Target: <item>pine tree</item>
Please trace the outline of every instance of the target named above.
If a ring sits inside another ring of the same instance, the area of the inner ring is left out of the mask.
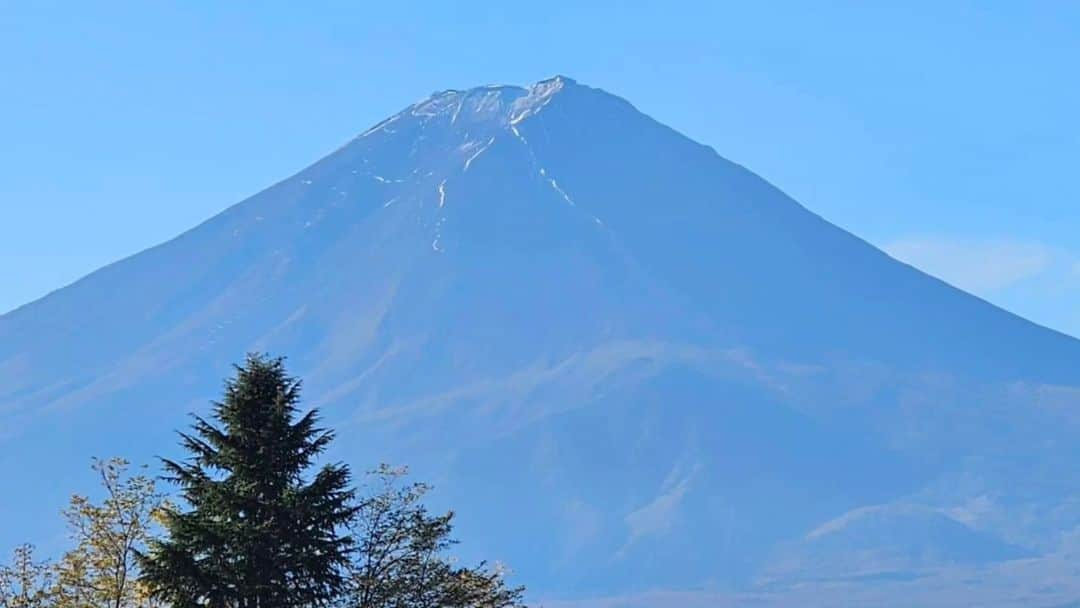
[[[142,578],[154,598],[177,608],[291,608],[328,605],[338,599],[346,584],[344,569],[348,564],[353,540],[341,531],[356,513],[349,469],[343,465],[324,465],[310,480],[305,474],[332,440],[334,434],[318,427],[317,412],[299,413],[300,382],[287,374],[282,360],[251,354],[226,384],[223,401],[214,404],[211,422],[196,416],[192,433],[181,433],[181,444],[190,455],[186,461],[163,460],[168,480],[178,485],[187,508],[166,508],[161,516],[167,537],[151,544],[149,551],[141,556]]]

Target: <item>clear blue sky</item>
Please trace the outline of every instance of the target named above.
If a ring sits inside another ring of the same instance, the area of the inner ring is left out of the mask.
[[[115,259],[163,241],[318,158],[375,122],[435,90],[498,82],[524,83],[561,73],[625,97],[649,114],[751,168],[821,215],[906,259],[1034,320],[1080,336],[1080,78],[1080,2],[689,2],[619,3],[548,0],[544,2],[284,2],[234,3],[196,2],[0,3],[0,311],[16,307]]]

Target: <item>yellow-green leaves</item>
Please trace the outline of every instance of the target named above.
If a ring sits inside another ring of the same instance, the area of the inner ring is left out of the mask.
[[[33,545],[23,545],[15,549],[10,565],[0,565],[0,608],[46,608],[51,605],[52,598],[53,572],[49,563],[35,560]]]
[[[164,503],[163,495],[156,490],[153,479],[142,473],[131,475],[128,461],[115,459],[94,461],[93,468],[100,478],[102,496],[97,502],[86,496],[74,495],[64,513],[75,548],[66,553],[56,567],[55,608],[133,608],[147,605],[146,596],[138,586],[136,556],[150,538],[156,525],[154,516]]]

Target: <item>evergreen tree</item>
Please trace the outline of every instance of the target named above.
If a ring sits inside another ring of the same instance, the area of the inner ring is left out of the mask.
[[[187,509],[167,508],[162,511],[166,538],[153,542],[140,560],[142,579],[153,597],[177,608],[291,608],[328,605],[339,598],[346,585],[345,571],[353,548],[351,538],[341,532],[357,511],[346,465],[325,465],[311,479],[305,474],[332,440],[334,434],[319,427],[316,411],[299,413],[300,382],[287,374],[282,360],[251,354],[226,384],[223,401],[214,404],[211,422],[196,416],[192,433],[181,434],[181,443],[190,456],[185,462],[165,460],[166,479],[178,485]]]

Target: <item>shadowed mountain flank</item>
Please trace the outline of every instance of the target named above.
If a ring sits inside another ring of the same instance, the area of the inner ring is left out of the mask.
[[[1031,560],[1055,564],[1074,544],[1080,500],[1075,474],[1080,416],[1080,342],[1026,321],[909,267],[813,214],[758,176],[643,114],[625,100],[561,76],[525,87],[496,86],[438,92],[377,124],[326,157],[168,242],[97,271],[72,285],[0,318],[0,477],[30,491],[0,501],[0,517],[29,524],[0,532],[4,545],[55,532],[34,515],[60,506],[88,457],[115,454],[144,462],[168,448],[187,411],[204,411],[231,363],[250,350],[284,354],[305,383],[305,394],[341,432],[335,455],[362,468],[383,461],[408,464],[437,487],[436,497],[460,509],[461,529],[479,555],[503,558],[539,598],[601,597],[692,590],[723,594],[807,579],[845,580],[846,585],[880,586],[855,566],[859,556],[874,555],[885,572],[916,572],[948,587],[956,568],[1009,568],[1011,589],[1024,593]],[[24,481],[43,476],[58,480],[44,488]]]

